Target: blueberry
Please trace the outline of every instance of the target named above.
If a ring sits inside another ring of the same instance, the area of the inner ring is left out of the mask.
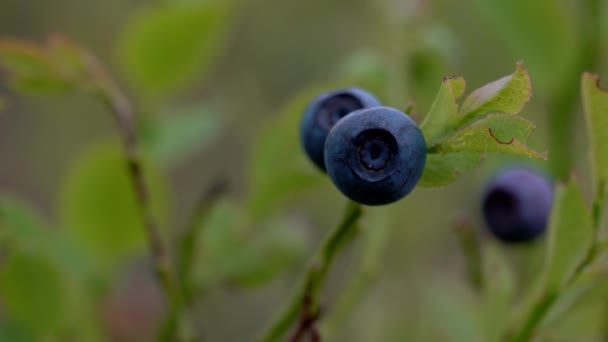
[[[324,147],[327,136],[332,127],[343,117],[352,112],[360,109],[380,106],[379,101],[372,95],[362,89],[354,88],[347,88],[325,93],[320,95],[310,103],[305,112],[301,123],[300,132],[302,144],[308,156],[319,169],[325,171],[324,154]]]
[[[325,163],[329,177],[343,194],[354,201],[368,205],[381,205],[397,201],[412,191],[422,175],[426,159],[426,145],[423,135],[413,120],[404,113],[390,107],[374,107],[353,112],[338,122],[329,133],[325,146]]]
[[[534,171],[522,168],[510,168],[500,173],[488,184],[483,199],[483,212],[488,228],[499,240],[509,243],[518,243],[530,241],[540,236],[545,231],[552,204],[553,192],[551,181],[544,176]]]

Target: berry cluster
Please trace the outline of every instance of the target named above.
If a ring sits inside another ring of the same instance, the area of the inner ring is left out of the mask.
[[[382,106],[379,100],[366,91],[356,88],[347,88],[321,94],[310,103],[303,116],[300,129],[301,141],[307,155],[318,168],[327,173],[334,184],[345,196],[356,202],[367,205],[382,205],[398,201],[412,191],[421,177],[426,161],[426,143],[422,133],[414,121],[406,114],[393,108]],[[546,228],[552,202],[552,185],[547,178],[533,171],[520,168],[510,168],[499,174],[487,185],[482,204],[483,214],[490,232],[501,241],[512,243],[531,241],[541,235]]]
[[[382,106],[374,96],[363,90],[355,88],[350,88],[322,94],[312,101],[305,112],[301,126],[301,138],[305,151],[314,164],[327,173],[332,181],[343,194],[355,202],[367,205],[381,205],[394,202],[402,198],[412,191],[422,175],[426,160],[426,144],[423,135],[415,123],[407,114],[392,108]]]

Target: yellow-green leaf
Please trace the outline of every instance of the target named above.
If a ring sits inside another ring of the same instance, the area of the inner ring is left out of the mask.
[[[142,89],[155,93],[175,90],[190,83],[203,74],[210,66],[218,54],[228,22],[228,3],[220,1],[207,1],[203,3],[156,6],[147,8],[135,14],[130,20],[119,42],[119,55],[128,75]]]
[[[447,185],[451,183],[457,179],[461,173],[468,171],[477,166],[483,159],[481,153],[475,152],[458,152],[454,153],[447,153],[443,154],[439,153],[428,153],[423,174],[418,184],[419,186],[428,187],[435,187]]]
[[[516,71],[512,74],[490,83],[473,91],[464,101],[459,112],[463,117],[463,121],[469,121],[477,116],[492,112],[512,114],[516,114],[520,112],[525,104],[530,99],[532,92],[530,77],[526,69],[522,68],[522,62],[516,64]]]
[[[465,80],[461,77],[456,78],[444,78],[441,87],[429,112],[425,119],[420,126],[428,146],[431,147],[443,139],[447,137],[457,128],[458,116],[458,106],[456,99],[464,92],[465,86]]]
[[[550,294],[557,293],[572,279],[573,274],[586,257],[591,247],[594,233],[590,213],[586,205],[581,190],[573,178],[566,186],[558,186],[549,223],[549,240],[547,260],[545,285],[546,293]]]
[[[499,152],[542,159],[546,159],[546,154],[538,152],[525,145],[529,136],[535,128],[533,123],[518,116],[514,116],[506,114],[491,114],[484,118],[477,121],[473,124],[459,131],[450,139],[439,144],[437,149],[445,153],[452,152]]]
[[[146,243],[145,232],[138,204],[125,160],[119,145],[112,143],[102,143],[84,149],[70,167],[60,187],[59,210],[62,223],[71,237],[94,255],[98,261],[110,266],[145,251]],[[154,164],[145,162],[143,170],[149,189],[149,200],[152,211],[161,226],[166,222],[168,215],[168,185]]]

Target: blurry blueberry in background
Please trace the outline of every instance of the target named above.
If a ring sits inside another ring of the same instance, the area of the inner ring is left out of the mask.
[[[421,177],[426,161],[426,144],[423,136],[416,124],[408,115],[395,109],[387,107],[374,107],[353,112],[338,122],[329,133],[325,146],[325,163],[329,177],[343,194],[352,200],[367,205],[380,205],[395,202],[411,192]]]
[[[357,88],[347,88],[321,94],[310,103],[305,112],[301,123],[300,130],[301,141],[307,155],[319,169],[325,171],[324,154],[324,147],[327,136],[332,127],[341,119],[348,114],[354,111],[365,108],[380,106],[380,102],[372,95],[364,90]]]
[[[532,170],[523,168],[509,168],[499,173],[487,186],[483,197],[482,210],[489,231],[500,240],[507,243],[519,243],[533,240],[543,234],[546,229],[551,209],[553,197],[553,189],[552,182],[545,176]]]

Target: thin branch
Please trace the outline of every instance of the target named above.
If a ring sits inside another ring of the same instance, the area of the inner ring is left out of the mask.
[[[183,298],[176,275],[174,271],[170,253],[164,244],[157,220],[154,216],[150,203],[149,187],[146,181],[142,159],[139,150],[139,145],[136,132],[134,111],[128,99],[106,72],[94,55],[86,54],[88,67],[94,82],[94,91],[110,109],[114,117],[122,142],[130,179],[133,188],[147,238],[150,252],[158,275],[170,305],[171,311],[169,319],[172,332],[175,331],[177,322],[183,303]],[[166,338],[173,339],[173,332]]]
[[[360,205],[353,202],[349,202],[342,221],[328,236],[314,257],[306,273],[297,290],[288,304],[285,308],[267,329],[261,335],[260,341],[267,342],[276,341],[280,339],[298,318],[305,309],[314,315],[319,314],[320,302],[319,304],[320,294],[329,271],[334,261],[337,254],[347,246],[357,232],[357,223],[362,214],[362,209]]]

